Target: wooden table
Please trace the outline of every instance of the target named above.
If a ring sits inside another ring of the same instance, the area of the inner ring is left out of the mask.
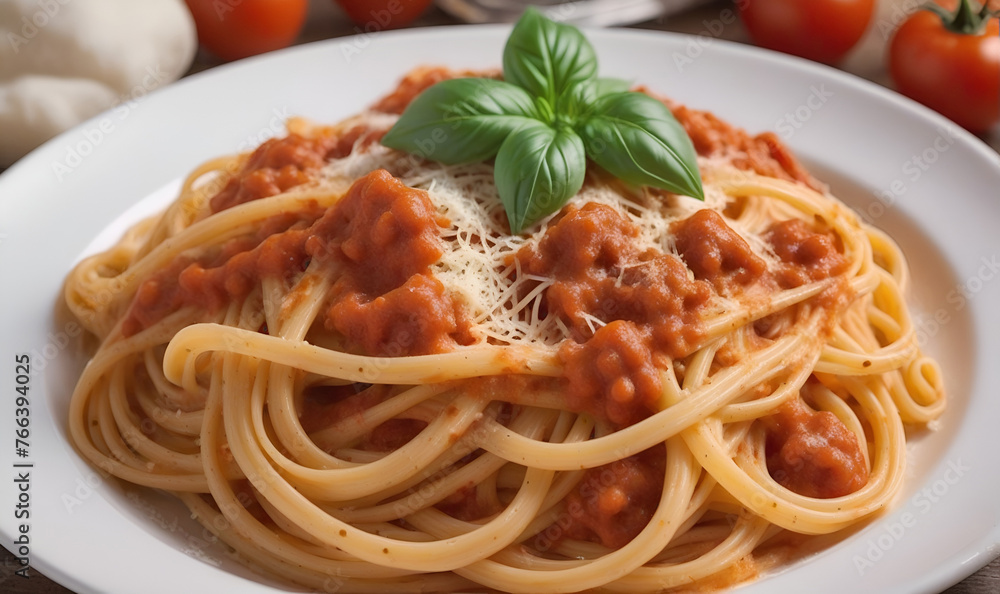
[[[890,82],[884,66],[885,27],[899,21],[900,9],[920,3],[910,0],[881,0],[872,26],[865,37],[840,66],[845,71],[887,86]],[[637,24],[638,28],[697,34],[706,33],[706,24],[718,19],[732,4],[727,1],[717,1],[675,16]],[[355,28],[334,6],[332,0],[313,0],[309,20],[299,42],[307,42],[353,34]],[[30,578],[8,577],[17,563],[10,553],[3,549],[3,565],[0,569],[0,590],[7,594],[63,594],[71,591],[33,571]],[[943,594],[979,594],[1000,592],[1000,558],[960,583],[945,590]],[[724,27],[710,32],[717,38],[739,42],[748,42],[746,33],[739,21],[726,18]],[[433,9],[416,22],[415,27],[457,24],[455,20],[438,9]],[[206,70],[219,63],[208,55],[199,54],[190,72]],[[1000,153],[1000,125],[981,138],[989,145]]]

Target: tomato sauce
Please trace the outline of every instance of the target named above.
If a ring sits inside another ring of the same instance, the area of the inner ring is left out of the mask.
[[[558,316],[571,331],[571,339],[560,347],[570,409],[589,412],[620,427],[636,423],[656,410],[661,387],[659,371],[669,358],[681,358],[696,349],[703,337],[702,308],[714,294],[734,296],[755,285],[769,293],[777,287],[788,288],[841,274],[848,265],[833,235],[812,229],[800,220],[776,223],[765,235],[782,262],[775,272],[769,271],[766,262],[751,250],[749,244],[726,223],[722,215],[712,210],[702,210],[672,226],[680,258],[653,249],[641,250],[635,246],[639,232],[633,223],[609,206],[593,203],[578,207],[570,205],[537,244],[525,246],[517,254],[523,273],[552,278],[555,282],[546,289],[543,300],[547,313]]]
[[[792,288],[815,281],[836,276],[844,272],[849,263],[843,254],[836,235],[814,231],[802,220],[793,219],[773,224],[764,237],[784,264],[777,270],[776,279],[782,288]]]
[[[285,278],[303,270],[306,261],[299,247],[311,224],[322,213],[318,206],[313,205],[300,212],[278,215],[264,222],[258,231],[250,236],[227,241],[217,250],[203,255],[197,260],[182,256],[139,286],[122,324],[122,334],[127,337],[155,324],[168,315],[188,306],[194,306],[205,311],[216,312],[232,301],[245,298],[262,276],[270,274]]]
[[[818,190],[820,185],[798,161],[784,143],[772,132],[766,132],[753,136],[719,118],[710,112],[692,109],[668,99],[657,97],[665,103],[690,137],[698,155],[707,157],[726,156],[734,167],[767,176],[801,182]],[[467,71],[457,71],[441,67],[430,67],[413,70],[400,81],[395,89],[372,106],[372,110],[400,115],[413,99],[427,88],[441,81],[464,76],[497,77],[494,73]],[[638,87],[638,91],[657,96],[644,87]]]
[[[640,420],[655,410],[661,387],[658,369],[664,366],[666,357],[681,357],[694,350],[704,334],[699,312],[713,293],[710,284],[689,278],[687,268],[676,256],[655,250],[641,250],[635,246],[639,229],[610,206],[591,203],[579,208],[571,205],[557,223],[549,228],[538,244],[524,247],[516,255],[525,273],[554,278],[554,283],[545,291],[544,302],[548,313],[559,316],[570,329],[573,337],[560,348],[572,406],[623,426]],[[589,317],[607,324],[592,332]]]
[[[687,354],[700,340],[702,332],[698,312],[711,296],[711,287],[706,283],[689,280],[687,269],[678,257],[653,249],[641,250],[635,245],[639,232],[636,226],[609,206],[591,203],[579,208],[570,205],[563,217],[549,229],[537,245],[526,246],[516,255],[525,273],[553,277],[555,281],[546,291],[545,297],[549,312],[562,317],[572,331],[574,340],[583,341],[592,335],[587,319],[590,315],[602,321],[629,320],[651,328],[653,345],[673,358]]]
[[[423,67],[410,71],[397,85],[393,91],[376,102],[371,108],[375,111],[394,114],[401,114],[417,95],[432,85],[445,80],[462,77],[496,77],[497,73],[464,70],[460,71],[442,67]]]
[[[294,187],[314,181],[320,168],[329,160],[349,156],[357,145],[365,146],[379,139],[382,133],[370,130],[364,125],[356,125],[338,134],[326,129],[321,133],[308,137],[296,134],[267,140],[253,151],[244,165],[210,201],[211,212],[216,213],[241,204],[283,193]]]
[[[425,192],[406,187],[382,169],[356,181],[344,197],[309,225],[300,218],[305,215],[281,215],[266,223],[254,237],[228,242],[219,254],[193,262],[179,260],[140,286],[122,328],[127,337],[185,306],[192,305],[214,312],[231,302],[246,297],[264,276],[290,279],[315,258],[334,269],[333,297],[324,323],[344,335],[350,345],[367,354],[402,355],[440,352],[471,341],[468,316],[431,273],[430,266],[439,259],[444,250],[440,236],[441,221]]]
[[[348,337],[353,344],[359,345],[362,352],[392,356],[439,353],[453,349],[458,344],[470,344],[474,341],[468,332],[470,321],[459,306],[446,291],[442,283],[429,274],[414,274],[402,285],[374,298],[369,298],[368,294],[353,289],[345,282],[346,291],[329,309],[326,320],[327,327],[338,331]]]
[[[568,409],[588,412],[618,427],[632,425],[658,410],[661,390],[660,369],[695,350],[703,338],[700,315],[713,294],[737,296],[755,286],[766,293],[842,274],[848,265],[836,236],[797,220],[777,223],[764,235],[781,262],[773,271],[716,211],[702,210],[672,226],[679,258],[658,251],[637,249],[638,228],[611,207],[589,203],[581,207],[570,205],[536,245],[525,246],[516,256],[524,272],[554,279],[543,298],[547,313],[560,316],[572,334],[560,347]],[[772,419],[768,442],[768,466],[783,484],[796,491],[814,497],[834,497],[854,491],[867,481],[867,472],[857,439],[831,413],[812,413],[803,408],[784,411]],[[661,493],[662,458],[633,457],[616,467],[592,469],[567,498],[571,520],[563,526],[562,537],[591,540],[616,549],[630,541],[649,522]],[[606,322],[593,331],[587,319]],[[547,531],[540,538],[551,538]]]
[[[389,94],[382,98],[372,106],[373,110],[385,113],[401,114],[413,99],[422,91],[438,82],[457,77],[458,73],[450,69],[442,67],[433,67],[429,68],[419,68],[410,72],[398,83],[396,88]]]
[[[560,349],[560,357],[564,362],[564,376],[568,382],[566,394],[568,409],[594,413],[618,426],[627,426],[639,421],[655,409],[656,401],[662,387],[658,369],[663,366],[655,360],[655,352],[651,347],[649,333],[642,330],[634,322],[616,320],[598,329],[590,339],[582,343],[567,340]]]
[[[782,406],[775,414],[763,420],[767,429],[766,459],[769,472],[776,482],[801,495],[818,498],[832,498],[847,495],[863,487],[868,480],[868,471],[858,438],[833,414],[827,411],[813,412],[797,398]]]
[[[632,541],[648,523],[656,509],[662,494],[665,459],[662,447],[648,450],[616,462],[587,470],[584,477],[566,497],[567,513],[570,519],[561,535],[551,535],[596,542],[613,549],[618,549]],[[543,537],[552,538],[546,532]]]
[[[282,138],[273,138],[266,141],[253,151],[245,164],[210,201],[211,212],[215,213],[248,202],[275,195],[314,179],[315,173],[325,162],[324,156],[330,141],[329,137],[315,139],[291,134]]]
[[[707,157],[726,156],[734,167],[771,177],[801,182],[815,189],[819,189],[819,184],[797,160],[775,134],[767,132],[754,136],[720,119],[710,112],[692,109],[669,101],[664,101],[690,137],[698,155]]]
[[[721,215],[712,210],[704,209],[675,224],[673,228],[677,250],[696,278],[711,283],[720,294],[733,294],[735,285],[742,287],[757,281],[767,272],[766,262],[752,252],[748,243],[727,224]]]
[[[441,226],[447,222],[440,218],[425,192],[408,188],[381,169],[359,180],[325,220],[323,230],[306,246],[317,252],[336,252],[341,270],[332,291],[333,301],[326,319],[327,328],[338,330],[365,352],[394,356],[443,352],[460,344],[471,344],[471,321],[429,269],[443,254],[444,246],[440,236]]]

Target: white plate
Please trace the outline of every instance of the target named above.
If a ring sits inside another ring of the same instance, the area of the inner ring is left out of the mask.
[[[275,591],[209,544],[204,532],[171,499],[144,491],[128,492],[83,464],[67,442],[66,408],[80,360],[65,344],[75,328],[57,314],[63,276],[100,233],[102,244],[115,238],[104,230],[168,200],[178,180],[204,159],[245,149],[280,131],[282,119],[293,114],[331,122],[356,112],[384,93],[411,67],[433,63],[476,68],[497,66],[507,30],[501,27],[456,27],[335,40],[301,47],[223,67],[184,80],[135,103],[127,103],[44,145],[0,177],[0,266],[4,281],[1,293],[0,376],[4,470],[0,523],[4,546],[11,546],[21,522],[15,518],[14,463],[30,462],[30,562],[43,573],[77,591],[114,593],[240,590],[246,593]],[[831,183],[835,192],[894,234],[910,258],[913,269],[912,303],[926,316],[920,326],[929,352],[942,360],[952,401],[937,429],[915,440],[906,491],[892,511],[836,546],[746,588],[746,592],[850,591],[935,592],[971,573],[1000,551],[1000,475],[997,471],[1000,407],[1000,317],[996,226],[1000,221],[1000,156],[929,111],[873,85],[831,69],[744,46],[661,33],[611,30],[589,33],[600,55],[602,74],[628,78],[753,131],[777,130],[820,177]],[[17,458],[14,441],[15,355],[32,354],[30,456]],[[872,198],[875,191],[898,193],[892,200]]]

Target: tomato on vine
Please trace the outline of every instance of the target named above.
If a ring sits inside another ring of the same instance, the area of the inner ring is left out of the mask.
[[[898,29],[891,40],[888,56],[890,74],[900,92],[928,106],[973,132],[982,132],[1000,121],[1000,20],[989,4],[979,5],[972,0],[943,0],[935,4],[929,4],[909,17]]]

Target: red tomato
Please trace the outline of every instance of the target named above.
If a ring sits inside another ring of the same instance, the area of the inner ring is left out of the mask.
[[[859,40],[869,25],[875,7],[875,0],[736,0],[744,24],[752,41],[759,46],[829,64],[839,62]]]
[[[309,0],[185,0],[195,21],[199,40],[203,47],[223,60],[234,60],[286,47],[296,39],[304,23]]]
[[[919,10],[904,21],[892,38],[888,54],[890,74],[900,92],[930,107],[971,131],[983,132],[1000,120],[1000,20],[993,15],[980,24],[981,31],[969,33],[956,32],[949,29],[945,19],[929,10]],[[939,2],[949,8],[955,8],[956,2]]]
[[[417,18],[428,8],[433,0],[336,0],[351,20],[366,31],[370,32],[404,27]]]

